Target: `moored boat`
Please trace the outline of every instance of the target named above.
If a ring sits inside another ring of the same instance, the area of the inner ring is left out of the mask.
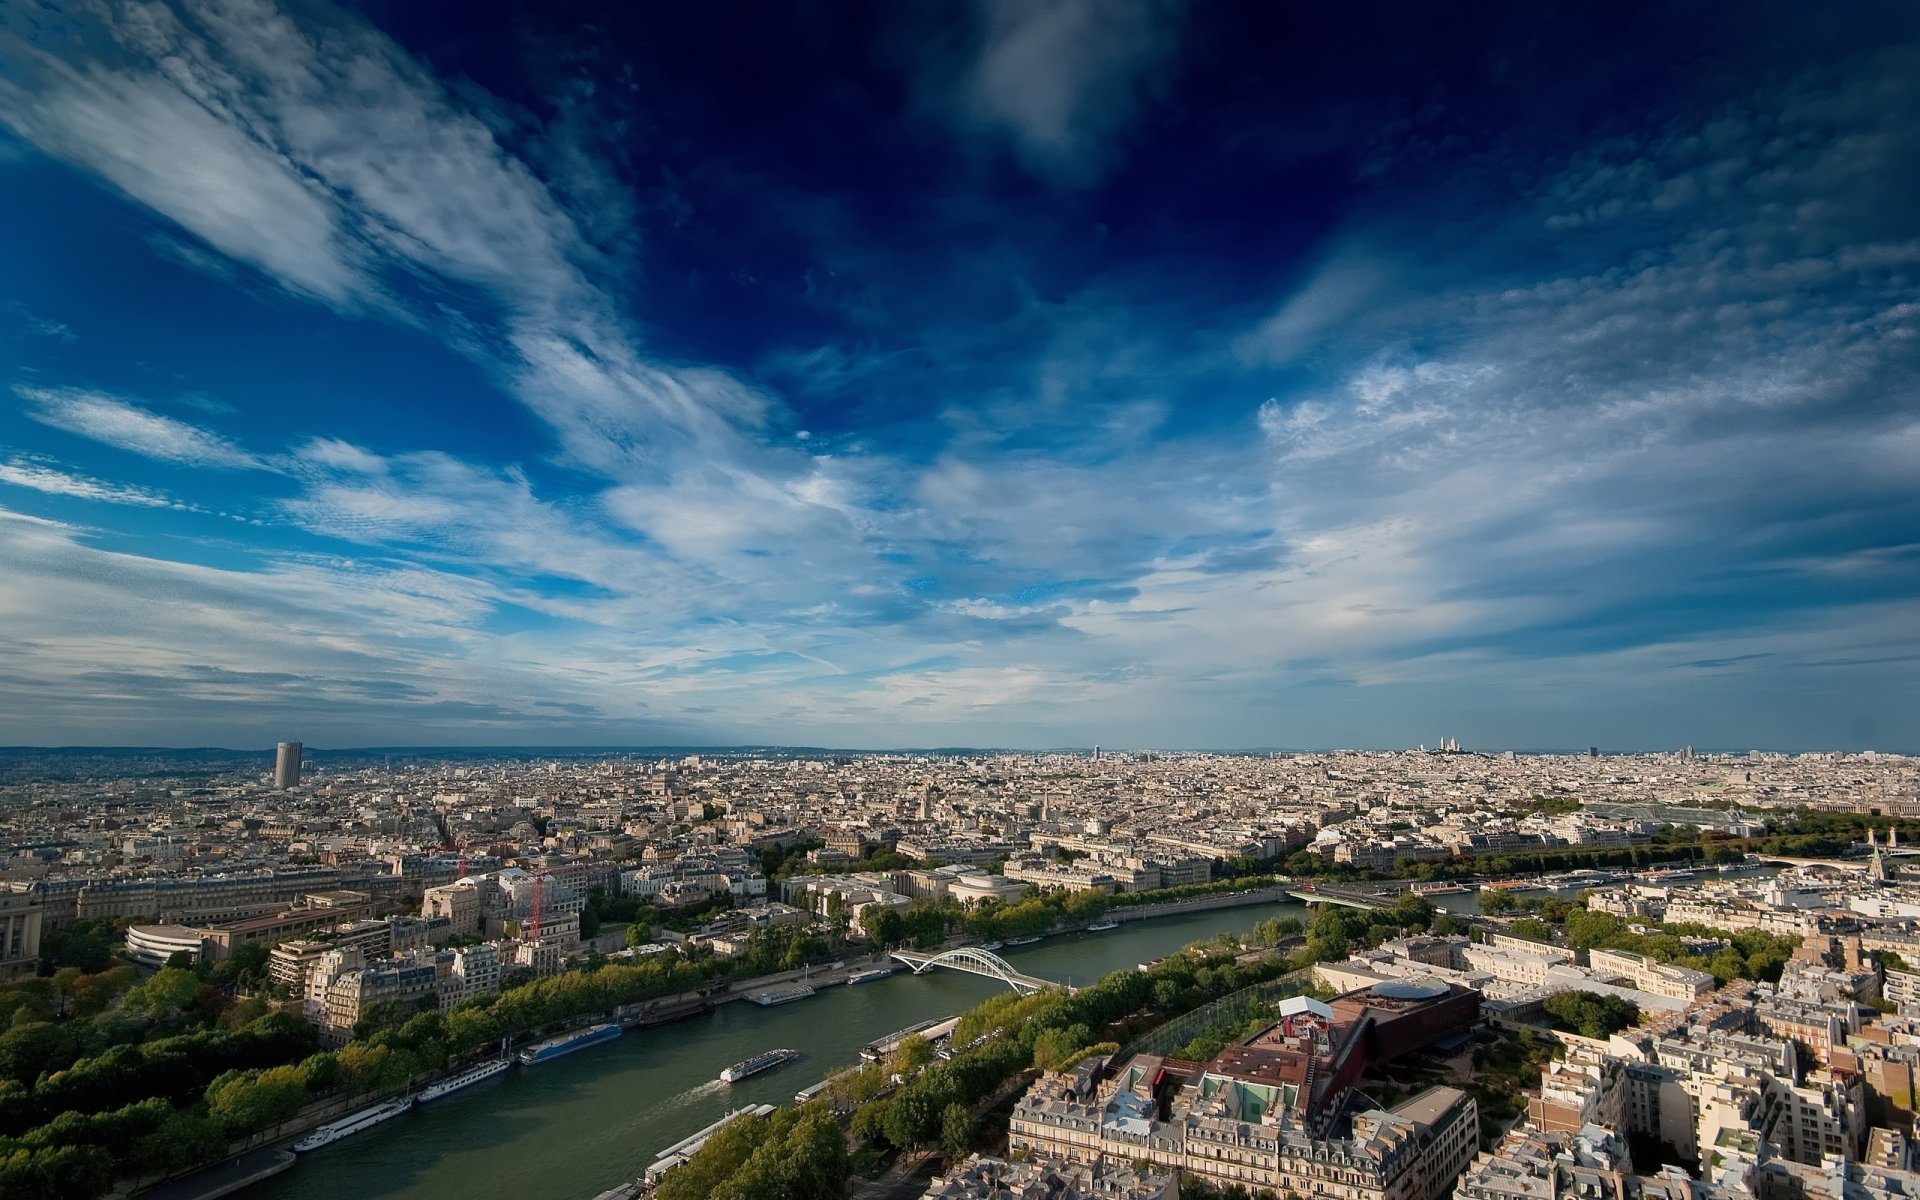
[[[422,1104],[430,1103],[462,1089],[509,1070],[510,1061],[503,1058],[489,1061],[435,1082],[422,1089],[416,1100]]]
[[[517,1057],[522,1066],[533,1066],[621,1036],[623,1029],[618,1024],[604,1023],[591,1026],[585,1029],[543,1041],[520,1051]]]
[[[303,1153],[315,1150],[389,1120],[409,1110],[414,1104],[413,1098],[405,1097],[362,1110],[340,1120],[321,1126],[305,1137],[293,1143],[291,1148],[296,1152]]]

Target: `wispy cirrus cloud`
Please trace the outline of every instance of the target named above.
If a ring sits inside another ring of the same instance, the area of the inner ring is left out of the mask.
[[[128,484],[109,482],[67,472],[17,457],[0,464],[0,482],[48,494],[149,508],[169,508],[185,510],[191,507],[156,491]]]
[[[407,395],[431,421],[316,422],[274,447],[226,436],[228,411],[192,425],[110,392],[37,386],[19,392],[32,419],[166,464],[274,470],[276,537],[219,551],[220,570],[105,549],[86,530],[14,520],[0,551],[35,568],[0,591],[35,650],[5,648],[82,720],[134,714],[155,694],[231,716],[249,696],[279,716],[305,691],[327,718],[537,728],[565,713],[612,734],[682,711],[735,738],[871,744],[926,740],[1307,743],[1433,735],[1434,714],[1500,710],[1503,729],[1575,729],[1567,678],[1648,738],[1665,737],[1636,695],[1738,713],[1743,689],[1852,683],[1846,705],[1896,706],[1894,660],[1915,651],[1913,412],[1920,230],[1900,200],[1915,157],[1899,54],[1795,75],[1790,86],[1681,111],[1544,159],[1496,140],[1417,195],[1370,195],[1282,269],[1255,272],[1262,225],[1198,192],[1237,173],[1257,130],[1221,128],[1223,151],[1161,146],[1155,175],[1193,181],[1141,199],[1098,191],[1154,123],[1141,118],[1157,87],[1178,87],[1182,15],[1174,6],[983,5],[929,86],[971,143],[1007,147],[1051,189],[964,164],[868,210],[915,209],[914,237],[877,248],[829,181],[748,177],[733,186],[798,245],[737,247],[721,207],[634,197],[588,158],[541,152],[506,102],[431,69],[351,14],[243,0],[113,6],[67,61],[12,43],[0,51],[28,85],[0,93],[0,121],[171,224],[153,238],[323,331],[382,322],[434,337],[483,369],[545,427],[522,442],[466,437],[465,412]],[[807,318],[731,358],[732,306],[685,344],[633,314],[680,267],[693,297],[720,271],[753,303],[803,274]],[[115,486],[20,459],[12,484],[108,501]],[[145,594],[179,597],[134,667],[120,672]],[[621,150],[643,175],[684,130],[638,129]],[[96,623],[41,612],[63,577],[79,582]],[[683,223],[710,258],[652,257]],[[196,163],[213,171],[223,207],[197,209]],[[323,389],[340,339],[301,365]],[[1424,118],[1450,146],[1474,144],[1440,113]],[[139,140],[142,104],[163,116],[150,146]],[[572,87],[573,122],[600,92]]]
[[[25,305],[16,301],[8,305],[9,310],[18,317],[26,333],[34,337],[69,344],[78,342],[78,336],[70,325],[36,314]]]
[[[41,423],[127,451],[162,461],[191,466],[231,469],[272,470],[267,461],[217,433],[148,410],[117,396],[82,389],[17,386],[14,392],[29,404],[28,415]]]

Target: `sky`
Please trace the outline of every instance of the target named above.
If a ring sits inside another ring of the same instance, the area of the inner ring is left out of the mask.
[[[249,745],[809,744],[839,746],[1380,747],[1920,749],[1920,9],[1909,4],[1323,5],[1067,0],[602,5],[380,0],[358,7],[248,0],[18,3],[0,6],[0,744]]]

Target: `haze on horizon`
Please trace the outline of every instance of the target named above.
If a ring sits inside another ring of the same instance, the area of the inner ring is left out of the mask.
[[[99,5],[13,5],[0,24],[0,743],[19,745],[628,745],[1404,747],[1452,735],[1465,747],[1920,749],[1920,8],[1883,2],[1820,11],[1788,3],[1340,11],[1168,0],[960,0],[924,5],[628,6],[103,0]]]

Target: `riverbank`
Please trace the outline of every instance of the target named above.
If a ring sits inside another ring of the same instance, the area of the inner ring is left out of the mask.
[[[139,1193],[143,1200],[218,1200],[291,1169],[298,1159],[290,1150],[267,1148],[249,1152],[176,1180],[161,1184]]]
[[[843,977],[864,961],[849,957],[838,971],[808,973],[820,994],[771,1008],[725,1002],[801,975],[796,971],[739,983],[704,1013],[648,1028],[539,1067],[512,1071],[304,1158],[300,1167],[246,1190],[246,1200],[327,1200],[345,1193],[359,1200],[469,1200],[476,1179],[491,1190],[581,1200],[641,1176],[657,1152],[740,1106],[792,1103],[796,1091],[859,1061],[863,1045],[920,1021],[951,1017],[1006,989],[997,981],[940,968],[918,976],[903,968],[887,979],[846,987]],[[1226,910],[1161,914],[1104,932],[1063,933],[999,952],[1023,972],[1066,982],[1085,983],[1230,929],[1245,932],[1261,919],[1306,913],[1300,904],[1244,905]],[[799,1061],[730,1086],[716,1082],[720,1069],[778,1045],[801,1050]]]

